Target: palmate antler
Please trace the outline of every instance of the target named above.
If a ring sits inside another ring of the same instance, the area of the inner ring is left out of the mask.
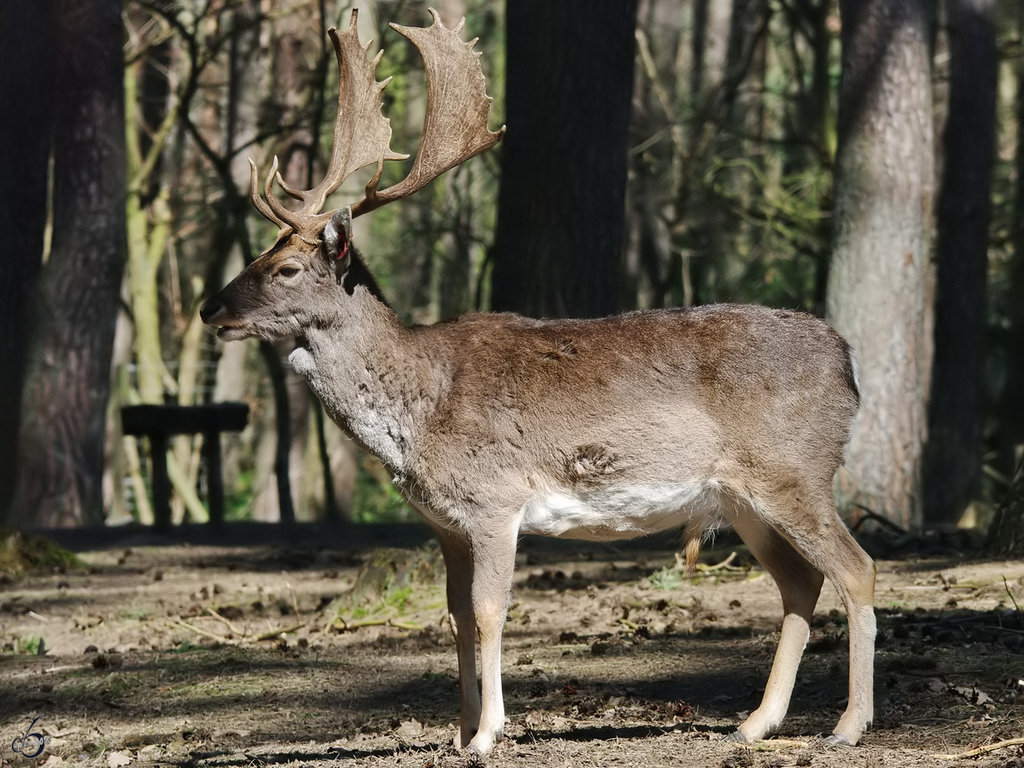
[[[478,53],[473,50],[476,40],[466,42],[461,39],[464,19],[453,29],[445,28],[436,10],[430,9],[434,24],[427,28],[391,26],[417,46],[424,60],[427,79],[427,103],[422,142],[407,178],[385,190],[377,190],[385,160],[403,160],[409,157],[390,150],[391,122],[383,116],[381,93],[391,79],[376,82],[375,73],[382,51],[370,60],[357,35],[357,11],[353,9],[349,28],[340,34],[334,27],[328,32],[335,49],[339,70],[339,96],[330,163],[324,179],[313,189],[302,191],[289,187],[278,172],[275,157],[261,197],[256,166],[250,159],[250,198],[260,213],[283,229],[287,228],[309,240],[315,239],[333,212],[321,213],[326,200],[354,171],[376,162],[377,170],[367,185],[364,198],[351,206],[353,218],[413,193],[444,172],[498,143],[506,130],[490,131],[487,126],[491,98],[487,96]],[[274,179],[288,195],[302,203],[296,211],[286,208],[271,192]]]

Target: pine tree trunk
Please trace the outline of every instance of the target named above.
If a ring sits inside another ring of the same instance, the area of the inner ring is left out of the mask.
[[[1014,66],[1016,97],[1016,155],[1014,159],[1016,182],[1013,219],[1011,232],[1013,248],[1009,272],[1010,295],[1006,299],[1009,318],[1008,337],[1005,342],[1006,381],[999,402],[998,446],[999,450],[999,471],[1008,475],[1013,471],[1024,442],[1024,378],[1024,319],[1024,57],[1018,57]],[[1024,2],[1015,7],[1018,40],[1024,35]]]
[[[927,0],[841,0],[842,60],[833,257],[827,293],[827,313],[831,323],[851,342],[859,359],[862,400],[839,489],[842,503],[863,505],[909,530],[921,528],[921,464],[927,424],[926,403],[932,354],[932,314],[929,239],[934,179],[930,73],[931,5]]]
[[[0,525],[6,520],[17,476],[17,451],[21,412],[19,406],[27,358],[34,287],[41,267],[47,211],[47,179],[54,98],[40,98],[40,94],[51,92],[55,59],[53,36],[55,9],[53,0],[39,0],[31,3],[11,3],[5,6],[0,31],[0,103],[17,110],[17,119],[0,119],[0,149],[4,157],[0,179],[0,229],[4,234],[4,253],[0,258],[0,386],[0,470]]]
[[[118,0],[68,0],[59,4],[57,28],[60,69],[54,100],[53,163],[54,168],[52,252],[41,272],[34,301],[33,328],[22,405],[18,463],[18,481],[12,514],[16,526],[68,526],[103,523],[102,488],[106,407],[110,388],[110,363],[125,253],[125,162],[121,4]]]
[[[624,224],[628,134],[633,78],[635,0],[601,0],[597,2],[551,2],[547,0],[518,0],[507,4],[507,135],[503,143],[503,159],[492,295],[495,309],[512,309],[538,316],[596,316],[611,313],[619,307],[619,279],[625,235]]]
[[[948,115],[944,135],[943,182],[939,200],[935,319],[935,356],[929,408],[929,432],[925,455],[924,514],[927,525],[956,526],[977,488],[981,468],[985,411],[986,298],[991,182],[995,142],[997,58],[993,0],[947,0],[951,72]]]

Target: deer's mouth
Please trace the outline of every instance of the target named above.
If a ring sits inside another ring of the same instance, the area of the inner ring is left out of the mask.
[[[254,335],[249,329],[241,325],[221,325],[216,332],[218,338],[225,342],[245,339]]]
[[[247,338],[253,335],[251,324],[235,318],[235,313],[229,309],[222,297],[223,291],[204,302],[200,310],[200,318],[206,324],[215,328],[217,337],[223,341],[232,341]]]

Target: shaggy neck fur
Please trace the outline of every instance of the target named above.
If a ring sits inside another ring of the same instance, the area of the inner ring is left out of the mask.
[[[340,282],[337,296],[330,309],[321,310],[320,322],[308,328],[304,340],[289,358],[294,369],[303,376],[323,403],[329,415],[344,431],[387,464],[399,479],[404,477],[425,419],[434,408],[440,393],[432,390],[429,360],[418,350],[414,333],[402,324],[392,309],[385,303],[375,282],[362,262],[354,258],[350,269]]]

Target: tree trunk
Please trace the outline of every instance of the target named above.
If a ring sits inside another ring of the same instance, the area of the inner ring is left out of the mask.
[[[926,431],[926,406],[932,350],[931,274],[929,244],[934,176],[930,70],[932,19],[928,0],[841,0],[842,76],[834,228],[834,251],[827,292],[827,313],[831,323],[852,343],[860,363],[861,404],[847,458],[848,474],[841,475],[839,491],[843,504],[861,504],[910,530],[921,528],[921,464]]]
[[[52,252],[39,277],[38,289],[34,297],[33,330],[22,403],[17,482],[12,518],[17,526],[68,526],[103,523],[102,484],[106,406],[110,388],[110,364],[125,252],[125,162],[121,4],[118,0],[67,0],[59,4],[57,29],[60,72],[54,94],[53,164],[54,168]]]
[[[991,181],[995,141],[997,58],[993,0],[947,0],[951,74],[948,115],[944,135],[943,181],[939,199],[935,315],[935,354],[929,411],[928,440],[925,453],[924,514],[927,525],[955,526],[977,489],[981,468],[985,411],[986,281],[989,234]]]
[[[598,316],[618,309],[624,226],[628,133],[633,77],[636,0],[601,0],[597,2],[550,2],[546,0],[519,0],[507,4],[507,135],[504,141],[492,294],[494,308],[542,316]]]
[[[1024,57],[1018,56],[1014,66],[1016,97],[1016,155],[1014,159],[1016,182],[1012,223],[1012,258],[1009,268],[1009,295],[1007,299],[1009,326],[1005,347],[1006,381],[1000,398],[998,434],[999,471],[1008,475],[1014,471],[1024,439],[1024,375],[1024,312]],[[1024,2],[1016,5],[1016,25],[1018,40],[1024,35]]]
[[[47,183],[54,98],[39,98],[53,90],[55,8],[53,0],[40,0],[30,3],[10,3],[5,7],[0,30],[0,102],[12,110],[0,124],[0,151],[4,152],[0,182],[0,229],[4,234],[4,253],[0,258],[0,385],[0,468],[0,525],[5,521],[16,483],[18,435],[21,419],[20,402],[27,358],[34,287],[41,267],[47,214]]]

